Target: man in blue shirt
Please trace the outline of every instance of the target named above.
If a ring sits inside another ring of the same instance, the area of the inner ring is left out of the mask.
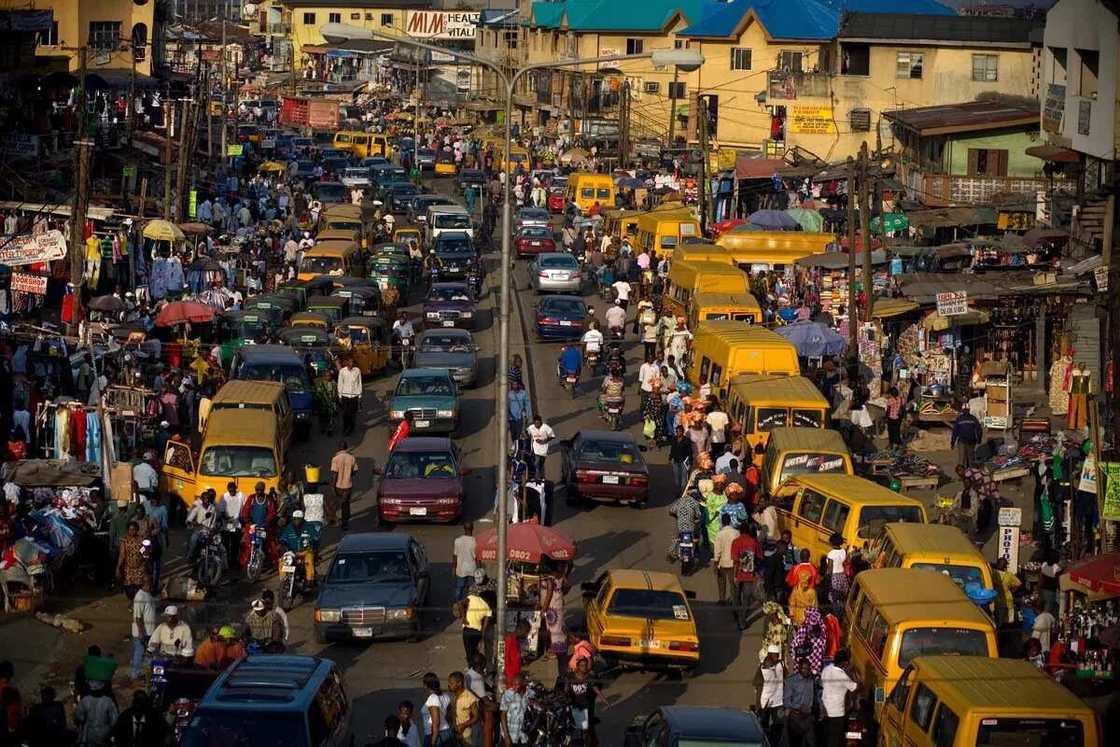
[[[524,389],[520,380],[510,380],[510,387],[507,397],[509,428],[511,438],[516,442],[518,437],[524,430],[531,417],[531,405],[527,393]]]
[[[797,662],[798,667],[796,673],[785,678],[783,685],[783,705],[785,709],[787,736],[787,743],[798,743],[805,747],[816,747],[817,743],[813,707],[818,698],[816,678],[812,674],[810,664],[804,657]]]
[[[562,377],[573,374],[577,375],[577,380],[583,364],[583,357],[581,349],[578,345],[566,345],[562,350],[559,357],[558,368],[558,376]]]

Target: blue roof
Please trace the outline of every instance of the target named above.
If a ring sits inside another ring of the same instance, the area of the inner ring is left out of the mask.
[[[682,31],[680,36],[715,37],[729,37],[734,34],[743,18],[751,11],[772,38],[826,40],[834,38],[839,30],[840,22],[845,12],[882,13],[906,13],[936,15],[955,15],[954,10],[933,0],[704,0],[700,18]]]
[[[663,30],[679,11],[688,23],[701,18],[704,8],[714,0],[643,0],[640,5],[614,0],[537,0],[532,7],[533,25],[544,28],[557,28],[564,24],[570,29],[576,31],[636,31],[657,32]]]

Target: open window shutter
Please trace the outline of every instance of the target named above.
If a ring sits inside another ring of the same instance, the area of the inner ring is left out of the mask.
[[[971,148],[968,151],[968,163],[967,172],[969,176],[978,176],[978,166],[979,150]]]
[[[1005,149],[995,150],[994,153],[998,154],[997,165],[997,169],[994,175],[1001,177],[1006,177],[1008,170],[1008,151]]]

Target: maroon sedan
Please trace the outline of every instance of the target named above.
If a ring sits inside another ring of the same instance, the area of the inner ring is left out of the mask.
[[[636,444],[631,436],[624,432],[600,431],[580,431],[571,440],[564,452],[562,473],[569,501],[593,500],[642,506],[649,498],[649,470],[641,454],[645,448]]]
[[[410,521],[431,521],[449,523],[456,521],[461,515],[465,493],[463,478],[468,472],[462,467],[459,449],[449,438],[429,437],[409,437],[398,443],[389,456],[384,470],[375,470],[382,477],[378,491],[378,510],[380,519],[384,524]]]
[[[556,243],[550,228],[539,226],[526,226],[518,231],[515,240],[516,253],[519,258],[556,251]]]

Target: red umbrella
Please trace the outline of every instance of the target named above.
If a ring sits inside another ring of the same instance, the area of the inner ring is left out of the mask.
[[[169,303],[161,309],[156,318],[155,322],[157,326],[173,326],[187,322],[194,323],[203,323],[212,321],[215,315],[214,307],[195,301],[177,301]]]
[[[507,560],[537,563],[544,557],[560,561],[571,560],[575,554],[575,545],[570,539],[553,528],[531,523],[519,523],[510,525],[507,534]],[[482,531],[477,538],[476,555],[480,560],[495,560],[497,556],[497,532],[495,527]]]
[[[1108,553],[1093,558],[1068,569],[1071,580],[1088,588],[1095,592],[1120,595],[1120,553]]]

